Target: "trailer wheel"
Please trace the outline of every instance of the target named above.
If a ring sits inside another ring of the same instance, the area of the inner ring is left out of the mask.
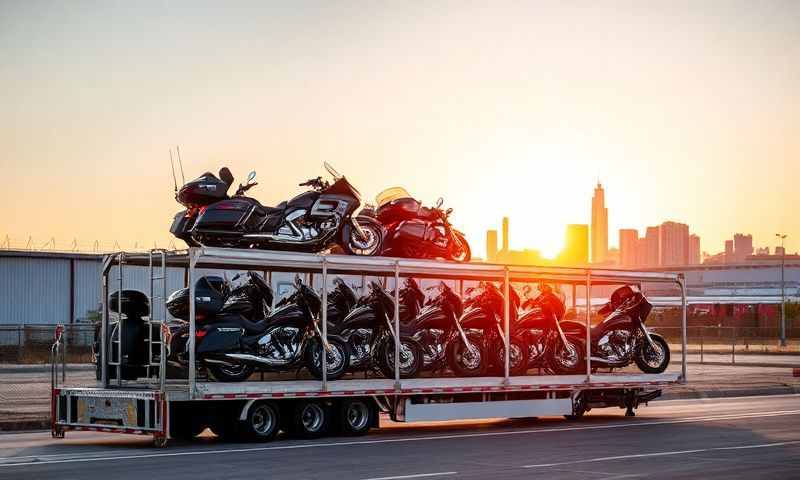
[[[314,401],[298,401],[293,405],[292,416],[289,427],[293,435],[302,438],[316,438],[325,435],[329,430],[331,419],[331,412],[329,407],[322,402]]]
[[[362,398],[349,398],[341,401],[337,402],[335,419],[338,432],[344,435],[353,436],[358,436],[365,435],[370,430],[374,411],[373,403],[370,399]]]
[[[276,436],[279,430],[280,420],[279,408],[272,402],[264,401],[252,404],[247,413],[245,420],[239,422],[239,429],[246,438],[257,441],[270,441]]]
[[[573,413],[563,416],[568,420],[577,420],[583,417],[585,413],[589,410],[587,406],[587,402],[585,397],[583,393],[579,393],[576,397],[573,403]]]

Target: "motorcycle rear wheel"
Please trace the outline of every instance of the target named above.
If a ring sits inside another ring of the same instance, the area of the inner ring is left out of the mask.
[[[211,374],[220,382],[240,382],[245,381],[253,374],[255,369],[252,366],[243,364],[237,364],[229,366],[221,365],[209,365],[208,368]]]

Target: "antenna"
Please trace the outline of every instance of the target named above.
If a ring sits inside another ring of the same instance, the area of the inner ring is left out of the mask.
[[[177,184],[174,166],[173,155],[172,156],[172,151],[170,148],[170,159],[172,175],[173,176],[174,188],[174,189],[177,194],[178,189],[177,188]]]
[[[177,152],[178,161],[182,177],[182,181],[184,185],[185,183],[185,179],[180,152],[180,150],[179,146],[176,146]]]

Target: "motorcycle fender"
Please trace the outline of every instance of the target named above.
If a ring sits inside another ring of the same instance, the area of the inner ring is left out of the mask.
[[[219,353],[237,350],[240,348],[240,343],[243,333],[243,329],[239,326],[235,324],[227,324],[210,327],[197,348],[197,354]]]
[[[361,306],[363,307],[358,307],[351,311],[338,325],[338,331],[344,331],[362,328],[374,328],[376,320],[375,310],[370,306]]]
[[[558,322],[565,334],[575,335],[576,334],[581,335],[585,335],[586,328],[585,324],[575,321],[569,320],[564,321]]]

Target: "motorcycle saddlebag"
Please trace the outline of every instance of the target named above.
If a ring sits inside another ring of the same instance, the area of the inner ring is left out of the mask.
[[[201,213],[194,226],[194,230],[199,232],[208,231],[236,231],[252,207],[252,203],[242,199],[230,199],[218,202],[209,206]]]
[[[202,329],[200,334],[202,337],[197,339],[198,344],[197,349],[197,354],[212,353],[222,353],[236,350],[240,348],[240,340],[243,334],[243,328],[235,323],[220,323]]]

